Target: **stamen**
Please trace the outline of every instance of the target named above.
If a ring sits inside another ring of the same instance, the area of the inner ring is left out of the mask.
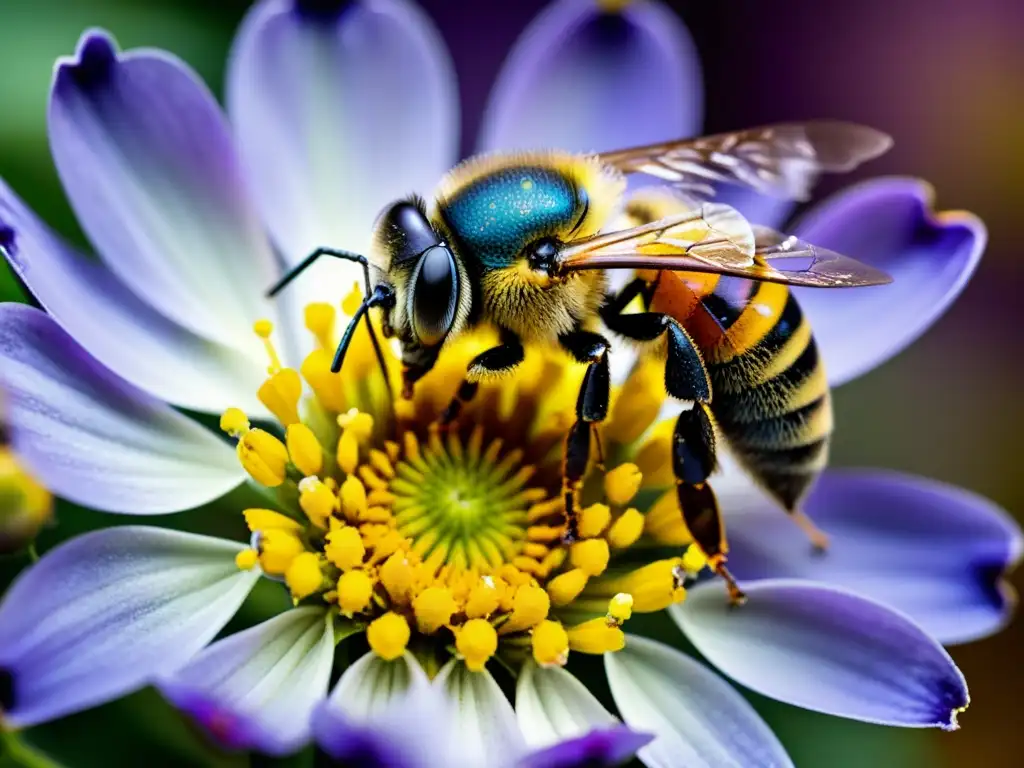
[[[534,626],[546,618],[550,609],[550,598],[545,590],[537,586],[527,584],[520,587],[515,593],[510,618],[499,630],[503,634],[520,631]]]
[[[408,553],[400,550],[391,554],[380,568],[380,579],[392,601],[401,605],[406,604],[409,599],[409,594],[413,581],[413,570]]]
[[[471,619],[488,617],[498,609],[500,602],[499,592],[493,579],[489,577],[484,577],[471,590],[467,599],[465,609],[467,617]]]
[[[605,618],[596,618],[571,628],[567,631],[569,646],[572,650],[589,654],[601,654],[621,650],[625,645],[625,635],[618,626],[610,625]]]
[[[619,626],[631,617],[634,601],[631,595],[624,593],[619,593],[610,600],[606,619],[614,625]]]
[[[280,513],[269,509],[252,508],[242,511],[248,528],[252,532],[263,531],[273,529],[278,529],[295,533],[301,532],[302,527],[299,522]]]
[[[319,557],[313,552],[304,552],[296,556],[285,572],[285,581],[293,596],[296,601],[300,600],[320,590],[323,585],[323,576],[321,571]]]
[[[284,444],[274,436],[258,428],[253,428],[243,434],[237,445],[237,453],[242,466],[254,480],[267,487],[276,487],[285,480],[288,460],[288,453]]]
[[[373,592],[373,582],[364,570],[353,570],[345,573],[338,579],[337,591],[338,606],[342,612],[348,616],[364,611],[370,603]]]
[[[467,668],[472,671],[479,671],[483,670],[487,662],[497,650],[498,644],[498,636],[492,625],[484,619],[478,618],[467,621],[456,633],[456,649],[463,657]]]
[[[282,368],[273,373],[259,388],[257,394],[259,399],[274,415],[283,426],[287,427],[299,423],[298,404],[302,394],[302,386],[300,376],[293,368]]]
[[[358,521],[368,508],[366,489],[362,482],[356,476],[350,475],[341,486],[341,509],[346,518],[352,522]]]
[[[358,442],[354,432],[350,430],[346,429],[341,435],[338,442],[336,453],[336,460],[339,467],[348,475],[352,475],[358,465],[359,457],[359,451]]]
[[[399,614],[392,612],[388,612],[372,622],[367,629],[367,640],[372,650],[385,661],[392,661],[402,656],[408,644],[411,634],[409,626],[405,619]]]
[[[564,606],[573,602],[582,592],[586,586],[589,578],[588,573],[579,567],[557,576],[547,583],[547,591],[552,602],[558,606]]]
[[[338,412],[344,407],[345,401],[342,378],[338,375],[331,372],[332,354],[322,349],[318,349],[307,355],[300,368],[302,376],[307,382],[324,408],[330,412]]]
[[[267,373],[274,374],[282,368],[277,352],[270,338],[273,331],[273,325],[271,321],[266,319],[262,319],[255,322],[253,328],[254,332],[262,339],[270,362]]]
[[[658,543],[670,546],[685,546],[692,542],[692,537],[684,522],[675,490],[669,490],[660,497],[647,512],[644,522],[644,532]]]
[[[681,564],[679,557],[654,562],[619,577],[601,580],[596,586],[601,594],[627,593],[633,596],[633,611],[643,613],[659,611],[685,599],[686,591],[676,577],[676,570]]]
[[[412,607],[416,618],[419,631],[425,634],[432,634],[442,627],[448,624],[458,607],[449,589],[442,587],[430,587],[417,595],[414,599]]]
[[[331,563],[343,571],[362,567],[366,550],[358,529],[347,526],[327,533],[324,551],[326,556]]]
[[[309,427],[301,423],[294,423],[287,427],[286,434],[286,445],[292,462],[304,476],[314,476],[319,474],[323,467],[323,450],[316,436]]]
[[[304,316],[306,328],[314,335],[322,350],[333,350],[334,342],[334,331],[335,311],[332,305],[325,303],[311,303],[305,309]]]
[[[567,663],[569,651],[569,638],[561,624],[555,621],[545,620],[536,626],[533,631],[531,640],[534,660],[541,666],[563,666]]]
[[[258,553],[253,549],[248,548],[243,550],[236,555],[235,562],[236,566],[241,570],[248,571],[255,567],[258,562]]]
[[[250,429],[250,423],[244,412],[237,408],[232,407],[225,410],[220,419],[220,429],[232,437],[239,438]]]
[[[588,539],[600,536],[611,520],[611,510],[606,504],[594,504],[581,511],[578,523],[578,533],[581,538]],[[561,499],[557,499],[560,508],[563,503]]]
[[[610,546],[615,549],[625,549],[633,545],[642,535],[644,527],[644,516],[633,507],[625,511],[615,522],[609,530],[607,537]]]
[[[264,572],[270,575],[282,576],[297,556],[306,551],[302,541],[293,533],[279,529],[270,529],[261,532],[259,543],[260,565]]]
[[[613,505],[621,507],[629,503],[633,498],[639,489],[642,481],[642,474],[636,465],[631,463],[625,463],[608,472],[604,479],[604,487],[606,496]]]
[[[589,539],[572,544],[570,554],[570,561],[573,566],[582,570],[589,576],[597,576],[604,572],[608,565],[610,554],[608,544],[604,539]]]
[[[336,508],[337,498],[333,492],[318,478],[310,475],[299,482],[299,503],[301,508],[311,522],[319,528],[324,529],[328,528],[328,522]]]

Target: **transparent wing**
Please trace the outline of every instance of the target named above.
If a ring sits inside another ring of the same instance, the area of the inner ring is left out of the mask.
[[[890,136],[869,127],[837,121],[817,121],[804,123],[782,124],[610,152],[599,155],[600,160],[626,173],[642,173],[664,179],[687,192],[704,197],[713,196],[715,183],[739,184],[766,195],[802,200],[808,199],[812,187],[822,172],[847,172],[887,151],[893,145]]]
[[[671,235],[682,223],[674,216],[631,229],[599,236],[575,243],[563,250],[564,260],[560,260],[560,271],[567,272],[591,269],[641,269],[722,274],[755,280],[813,287],[853,287],[888,284],[893,279],[886,273],[838,253],[764,227],[749,227],[752,248],[748,251],[746,241],[722,237],[722,231],[707,235],[708,239],[688,245]],[[700,209],[723,208],[734,212],[731,208],[704,203]]]

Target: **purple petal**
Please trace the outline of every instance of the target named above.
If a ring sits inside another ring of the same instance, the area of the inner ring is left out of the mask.
[[[255,196],[276,243],[289,261],[296,262],[321,245],[365,252],[374,220],[386,203],[414,192],[427,194],[456,159],[458,110],[455,76],[441,37],[423,12],[407,0],[360,0],[356,2],[304,2],[300,0],[264,0],[250,11],[235,42],[229,64],[228,103]],[[339,284],[346,290],[362,275],[353,264],[326,263],[315,268],[318,277],[304,276],[300,285],[314,293],[330,285],[330,301],[336,301]]]
[[[669,611],[698,650],[723,673],[756,692],[799,707],[857,720],[893,726],[956,728],[956,716],[970,701],[962,674],[942,647],[909,619],[879,603],[844,590],[803,581],[778,579],[746,583],[747,603],[740,607],[731,606],[720,584],[712,582],[692,588],[687,600]]]
[[[259,576],[258,571],[240,572],[233,562],[242,545],[209,537],[149,527],[119,527],[88,533],[59,546],[17,579],[0,605],[0,701],[5,724],[23,728],[96,705],[129,692],[180,666],[212,639],[238,608]]]
[[[265,377],[265,366],[251,360],[233,350],[203,338],[170,320],[138,297],[108,268],[74,251],[39,220],[0,179],[0,229],[6,233],[3,250],[15,272],[21,277],[44,308],[94,357],[127,380],[159,398],[194,410],[219,412],[233,405],[252,412],[262,409],[254,393]]]
[[[133,514],[159,514],[192,508],[218,497],[240,483],[245,475],[229,445],[196,423],[124,381],[96,362],[45,313],[23,305],[1,304],[0,309],[0,388],[4,391],[15,450],[35,476],[56,495],[100,510]]]
[[[161,682],[159,687],[168,699],[187,712],[222,746],[229,749],[255,749],[266,754],[281,755],[296,751],[310,738],[312,712],[327,693],[334,650],[334,633],[331,619],[321,608],[306,607],[289,610],[261,624],[217,642],[195,657],[189,664]]]
[[[252,322],[273,310],[261,295],[277,274],[272,252],[248,197],[228,126],[210,92],[183,62],[163,52],[146,49],[120,55],[106,33],[92,31],[82,35],[75,57],[60,61],[56,67],[48,115],[51,149],[70,201],[84,229],[106,263],[138,295],[167,316],[204,337],[241,348],[259,349],[251,331]]]
[[[604,11],[596,0],[558,0],[542,12],[523,33],[506,60],[487,107],[479,145],[481,150],[557,148],[573,151],[605,151],[690,136],[700,131],[703,94],[699,59],[691,37],[677,15],[657,1],[626,3],[621,11]]]
[[[1002,509],[983,497],[943,483],[890,472],[826,470],[805,502],[804,509],[831,537],[830,549],[824,554],[812,553],[805,537],[779,509],[762,496],[730,507],[730,547],[730,567],[741,580],[777,577],[797,577],[845,587],[902,611],[943,644],[965,642],[989,635],[1006,625],[1016,601],[1005,575],[1020,559],[1024,542],[1020,528]]]
[[[638,733],[625,726],[619,726],[610,728],[594,730],[583,736],[563,742],[533,753],[519,763],[520,768],[603,768],[621,765],[632,757],[641,748],[650,742],[653,738],[650,734]]]
[[[851,256],[886,271],[895,278],[891,285],[847,290],[799,289],[795,291],[818,340],[831,383],[838,386],[878,366],[915,340],[937,319],[961,292],[976,268],[988,239],[984,225],[976,216],[961,212],[935,213],[932,209],[933,191],[923,180],[895,177],[869,181],[847,189],[813,208],[797,225],[793,232],[806,240]]]

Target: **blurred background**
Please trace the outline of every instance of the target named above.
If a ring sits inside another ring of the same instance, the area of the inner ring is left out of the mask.
[[[1024,380],[1022,349],[1022,221],[1018,206],[1024,181],[1024,4],[1017,0],[862,0],[856,3],[810,3],[803,0],[709,2],[667,1],[687,23],[703,58],[707,96],[705,127],[708,133],[783,120],[825,117],[855,120],[886,130],[896,138],[896,148],[858,175],[907,174],[924,176],[937,186],[939,209],[971,209],[987,223],[991,239],[980,269],[960,300],[926,336],[897,358],[838,391],[834,464],[886,466],[938,478],[985,494],[1019,517],[1024,513],[1024,481],[1019,473]],[[45,109],[53,59],[72,52],[81,30],[93,25],[110,29],[125,48],[144,45],[167,48],[186,60],[221,95],[226,54],[236,25],[250,4],[241,0],[0,0],[0,174],[46,219],[70,238],[84,243],[62,195],[46,144]],[[957,733],[899,731],[853,724],[755,700],[800,766],[1019,766],[1024,749],[1019,693],[1024,692],[1024,621],[992,639],[951,650],[969,681],[973,702]],[[67,766],[249,765],[249,758],[218,756],[151,690],[31,732],[30,739]],[[470,148],[485,98],[508,48],[546,0],[487,3],[452,0],[419,0],[445,36],[459,73],[463,108],[463,150]],[[63,506],[60,526],[40,538],[42,551],[73,532],[110,522]],[[238,621],[246,624],[278,609],[279,593],[258,591]],[[172,524],[214,531],[227,524],[199,510]],[[0,273],[0,301],[20,296],[8,273]],[[0,588],[25,562],[0,559]],[[825,182],[823,194],[850,180]]]

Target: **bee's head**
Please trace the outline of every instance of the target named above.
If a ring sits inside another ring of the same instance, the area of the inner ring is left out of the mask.
[[[449,245],[429,220],[422,199],[414,198],[391,203],[379,216],[374,228],[372,247],[372,259],[385,274],[385,279],[394,289],[396,302],[387,319],[387,325],[403,344],[403,360],[408,368],[425,373],[432,365],[440,348],[446,340],[460,331],[468,315],[471,294],[465,269]]]

